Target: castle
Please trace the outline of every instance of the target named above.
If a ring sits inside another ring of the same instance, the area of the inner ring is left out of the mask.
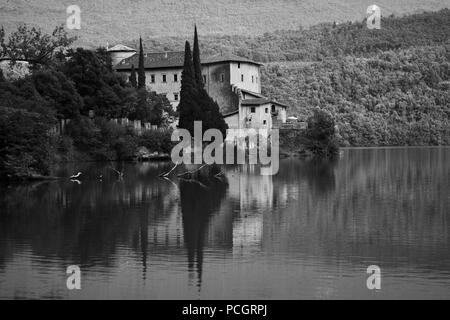
[[[287,121],[286,110],[288,106],[266,97],[261,94],[261,77],[260,72],[261,64],[246,58],[231,54],[220,54],[202,59],[202,73],[206,91],[218,104],[226,122],[230,128],[236,129],[241,128],[265,128],[269,129],[278,127]],[[184,64],[184,52],[162,52],[158,53],[144,53],[144,63],[146,78],[146,85],[159,94],[165,94],[174,109],[178,106],[180,98],[181,82],[181,76]],[[117,45],[108,49],[115,70],[129,76],[133,65],[137,69],[139,56],[134,49],[121,45]]]

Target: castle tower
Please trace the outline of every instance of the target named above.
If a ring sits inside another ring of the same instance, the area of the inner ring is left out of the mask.
[[[119,44],[112,47],[113,48],[108,48],[107,50],[111,57],[112,63],[113,67],[114,66],[118,65],[121,61],[132,56],[136,54],[137,52],[136,50],[131,48],[124,45]]]

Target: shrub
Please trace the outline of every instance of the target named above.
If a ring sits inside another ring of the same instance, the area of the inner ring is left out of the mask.
[[[307,140],[306,145],[306,149],[313,153],[315,156],[324,157],[332,157],[337,154],[339,149],[337,141],[335,134],[335,123],[332,117],[328,113],[324,111],[319,109],[315,109],[313,115],[308,120],[308,127],[306,133]]]
[[[145,147],[152,152],[157,152],[170,154],[173,147],[175,143],[171,141],[172,130],[150,130],[144,132],[140,139],[140,145]]]
[[[101,146],[101,138],[100,131],[95,125],[93,121],[87,117],[81,116],[74,119],[67,125],[66,130],[66,134],[70,136],[73,139],[74,145],[77,148],[81,151],[85,151],[94,150]]]
[[[44,175],[48,175],[50,171],[52,148],[50,141],[49,130],[52,124],[47,121],[42,115],[24,110],[0,107],[0,140],[2,143],[0,146],[0,175],[9,179],[22,178],[26,178],[36,174]]]

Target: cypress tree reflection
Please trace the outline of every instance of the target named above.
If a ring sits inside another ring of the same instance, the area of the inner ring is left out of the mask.
[[[196,266],[198,280],[197,284],[200,289],[201,285],[203,257],[203,252],[205,244],[205,238],[209,221],[214,212],[220,207],[221,203],[225,196],[229,184],[223,179],[210,178],[210,179],[200,177],[200,180],[180,181],[180,194],[182,213],[182,218],[184,234],[184,239],[187,250],[188,260],[188,267],[190,273],[194,271],[194,263]]]

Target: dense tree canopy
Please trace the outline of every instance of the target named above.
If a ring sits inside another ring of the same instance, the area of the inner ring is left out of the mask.
[[[104,57],[104,51],[100,50],[96,52],[80,48],[76,49],[70,49],[67,54],[68,59],[61,67],[62,72],[73,81],[78,92],[84,100],[84,105],[81,114],[88,115],[89,110],[93,110],[96,115],[111,118],[116,118],[127,115],[126,106],[131,101],[136,101],[136,92],[127,82],[122,76],[112,71],[110,65]]]
[[[94,51],[81,48],[75,49],[64,48],[70,41],[65,38],[64,32],[57,28],[52,35],[45,35],[38,30],[21,26],[16,32],[12,32],[7,44],[4,40],[4,30],[0,29],[0,46],[2,56],[5,50],[13,65],[16,60],[28,60],[40,68],[32,68],[30,73],[16,80],[6,79],[0,73],[0,127],[0,137],[5,145],[1,151],[5,153],[0,158],[0,175],[10,178],[22,178],[36,174],[48,174],[57,157],[73,158],[75,152],[82,154],[82,159],[96,159],[107,160],[132,158],[139,144],[146,144],[132,128],[127,128],[109,119],[127,117],[131,120],[139,120],[161,126],[167,126],[169,117],[174,113],[167,97],[148,91],[146,87],[138,89],[123,76],[113,70],[110,56],[104,47]],[[57,119],[65,120],[65,130],[62,135],[54,135],[58,132]],[[167,139],[168,132],[158,135],[157,139]],[[147,134],[145,138],[152,139],[152,134]]]
[[[84,104],[83,100],[77,91],[72,81],[69,80],[62,72],[51,70],[44,70],[33,73],[29,79],[33,84],[39,94],[48,101],[49,107],[56,111],[57,117],[61,119],[71,119],[77,117],[82,109]]]
[[[29,77],[11,82],[8,81],[0,82],[0,106],[15,109],[21,109],[38,113],[46,117],[50,122],[56,116],[58,111],[51,107],[56,105],[56,101],[52,99],[49,95],[45,96],[41,95],[35,86],[35,82],[33,76]],[[54,94],[55,98],[58,94]],[[76,95],[72,98],[76,99]]]
[[[49,174],[50,170],[52,146],[49,133],[50,123],[41,114],[20,109],[12,108],[7,108],[0,106],[0,142],[0,177],[5,178],[18,178],[41,174]]]
[[[19,60],[29,61],[33,66],[42,65],[48,65],[52,60],[58,50],[66,48],[76,40],[76,37],[69,37],[63,26],[56,27],[53,31],[51,35],[43,33],[40,29],[33,27],[29,27],[25,24],[18,26],[18,29],[10,34],[7,41],[4,40],[4,32],[3,27],[0,32],[0,45],[2,48],[0,52],[0,57],[5,56],[9,58],[13,63]]]
[[[338,152],[338,143],[335,138],[335,124],[334,120],[331,115],[324,111],[319,109],[315,109],[312,116],[308,118],[308,125],[306,133],[307,142],[306,143],[306,149],[313,153],[316,156],[329,158],[335,156]]]
[[[139,89],[137,93],[137,102],[133,108],[129,109],[129,113],[128,117],[132,120],[134,119],[149,122],[154,125],[160,126],[163,122],[165,113],[171,116],[174,114],[173,109],[169,101],[165,95],[160,95],[145,89]]]
[[[394,51],[383,52],[369,59],[365,58],[349,57],[313,63],[272,63],[267,65],[263,72],[262,80],[264,93],[285,101],[293,107],[288,112],[305,120],[311,115],[314,108],[319,106],[334,115],[342,144],[358,146],[393,145],[433,145],[450,143],[450,92],[447,85],[450,79],[450,46],[420,47]]]

